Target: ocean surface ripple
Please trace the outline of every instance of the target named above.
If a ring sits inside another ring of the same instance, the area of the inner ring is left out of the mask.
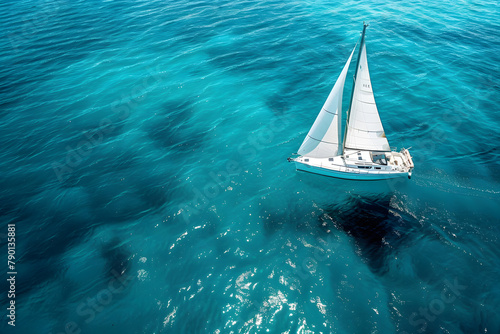
[[[427,2],[421,1],[332,2],[328,1],[127,1],[7,0],[0,3],[0,168],[1,257],[7,255],[7,224],[16,224],[16,333],[500,333],[500,266],[498,205],[500,201],[500,84],[500,31],[498,3],[488,0]],[[410,147],[416,166],[412,180],[367,184],[325,179],[298,173],[285,159],[299,147],[360,35],[363,20],[369,22],[366,41],[375,96],[388,139],[393,146]],[[3,279],[0,301],[5,313],[7,282]],[[1,333],[12,330],[2,312]]]

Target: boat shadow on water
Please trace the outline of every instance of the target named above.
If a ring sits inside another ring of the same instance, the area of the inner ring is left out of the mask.
[[[390,269],[391,259],[398,256],[402,248],[410,244],[416,228],[422,227],[414,216],[406,207],[404,194],[412,184],[410,180],[403,178],[391,180],[365,182],[330,178],[306,173],[298,173],[293,178],[293,195],[287,196],[274,196],[274,200],[269,199],[261,208],[260,214],[262,218],[264,232],[269,236],[285,229],[297,231],[298,235],[310,234],[322,239],[327,235],[346,234],[350,239],[356,253],[374,274],[383,275]]]
[[[381,197],[352,195],[348,200],[338,204],[331,204],[323,207],[323,214],[319,216],[320,225],[327,231],[335,229],[344,232],[352,238],[358,255],[369,267],[375,274],[382,275],[389,271],[388,260],[391,256],[396,256],[402,246],[408,242],[414,225],[409,222],[414,218],[395,207],[392,203],[395,197],[389,193]]]

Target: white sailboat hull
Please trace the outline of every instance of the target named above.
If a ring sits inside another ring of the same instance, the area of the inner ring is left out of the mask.
[[[339,166],[323,167],[315,166],[295,161],[295,165],[297,170],[299,171],[311,173],[329,177],[342,179],[353,180],[374,180],[372,181],[380,180],[384,180],[411,176],[411,172],[387,171],[388,172],[374,171],[370,171],[356,170],[352,168],[348,168],[344,166]]]
[[[316,158],[304,156],[300,156],[293,159],[297,170],[301,171],[330,177],[353,180],[382,180],[403,177],[411,177],[411,173],[413,169],[413,162],[410,154],[408,150],[404,149],[399,152],[378,152],[347,150],[343,156],[338,156],[327,158]]]

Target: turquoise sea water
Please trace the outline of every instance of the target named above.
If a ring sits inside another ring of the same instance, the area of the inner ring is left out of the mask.
[[[7,276],[7,223],[16,225],[16,327],[7,324],[8,284],[2,279],[0,332],[4,333],[500,333],[499,173],[500,31],[498,3],[491,1],[375,1],[371,2],[297,1],[5,1],[0,4],[0,185],[2,275]],[[416,166],[412,180],[364,183],[333,180],[297,173],[285,159],[298,149],[361,32],[363,21],[369,21],[366,42],[375,97],[391,146],[410,147]]]

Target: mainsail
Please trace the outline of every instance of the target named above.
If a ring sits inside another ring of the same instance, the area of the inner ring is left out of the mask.
[[[345,148],[349,149],[379,151],[390,151],[390,147],[382,125],[375,101],[370,78],[367,60],[366,47],[363,42],[360,55],[355,84],[346,132]]]
[[[350,56],[327,99],[322,109],[316,119],[308,134],[304,140],[298,151],[299,155],[315,158],[323,158],[336,156],[339,150],[339,146],[342,142],[341,137],[341,129],[342,123],[341,119],[342,111],[342,95],[348,68],[354,52],[354,48]]]

